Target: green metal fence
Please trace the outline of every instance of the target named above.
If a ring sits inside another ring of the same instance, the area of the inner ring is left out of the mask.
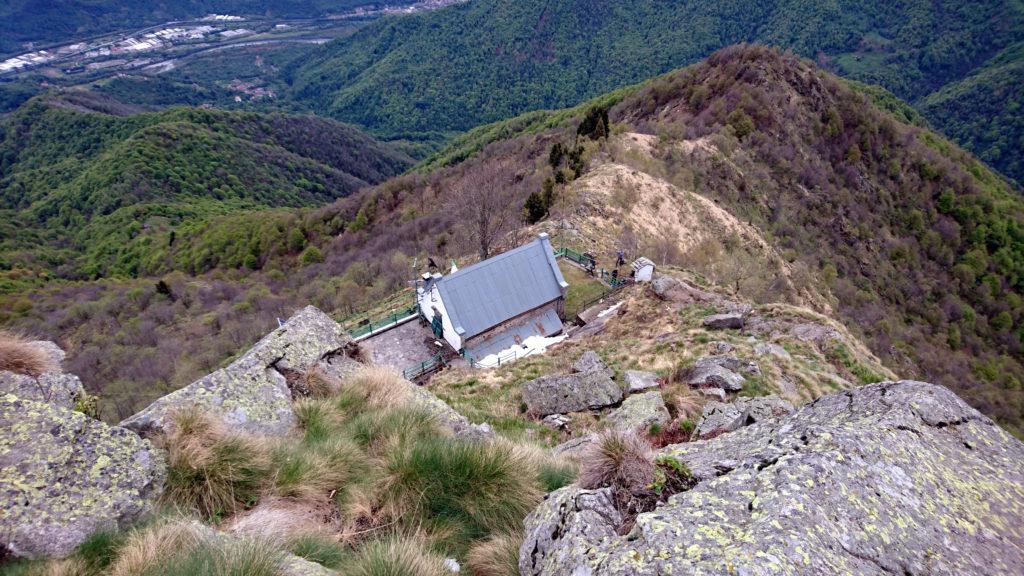
[[[418,305],[414,303],[408,307],[395,312],[383,318],[371,320],[368,323],[361,325],[350,331],[350,336],[355,339],[362,337],[376,331],[396,324],[401,320],[411,315],[417,314],[418,310]]]
[[[410,381],[437,370],[447,365],[441,352],[431,358],[403,370],[403,377]]]

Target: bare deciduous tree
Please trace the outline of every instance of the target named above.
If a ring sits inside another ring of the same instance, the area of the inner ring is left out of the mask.
[[[481,260],[488,258],[494,250],[496,244],[509,230],[515,222],[519,211],[512,194],[513,184],[504,164],[480,164],[470,168],[454,185],[446,203],[447,208],[458,216],[459,225],[473,244]]]

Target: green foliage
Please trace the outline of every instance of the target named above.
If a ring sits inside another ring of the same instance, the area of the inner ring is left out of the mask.
[[[816,57],[844,75],[869,84],[878,84],[912,102],[982,66],[994,54],[1019,41],[1024,15],[1019,3],[955,2],[951,0],[885,4],[852,0],[836,3],[790,2],[782,5],[721,0],[650,3],[582,2],[576,0],[503,2],[499,0],[480,0],[410,17],[385,18],[325,48],[322,52],[297,64],[290,74],[296,98],[319,112],[360,124],[385,137],[434,135],[468,129],[530,111],[571,106],[592,97],[695,62],[728,45],[743,42],[758,42],[790,49],[807,57]],[[986,109],[971,114],[967,98],[963,100],[962,142],[970,146],[972,126],[988,131]],[[997,154],[1006,160],[1022,147],[1009,147],[1023,131],[1018,126],[1006,128]],[[987,108],[1005,100],[1004,92],[990,89],[982,98]],[[703,106],[702,91],[691,92],[688,103],[695,108]],[[1008,108],[1002,117],[1017,125],[1021,113]],[[978,79],[979,90],[989,86],[988,80]],[[906,108],[897,104],[891,112],[901,114]]]
[[[523,475],[522,470],[530,465],[508,447],[499,444],[470,442],[445,439],[431,439],[415,443],[410,450],[393,455],[388,465],[389,475],[395,480],[388,496],[390,500],[403,503],[423,525],[433,530],[454,532],[450,539],[455,551],[464,551],[470,542],[493,532],[509,531],[517,527],[532,509],[538,495],[535,479]]]
[[[755,127],[753,119],[742,110],[738,109],[730,113],[727,122],[733,129],[736,136],[741,140],[745,138],[755,131]]]
[[[922,99],[918,104],[922,112],[934,126],[974,152],[983,160],[1019,182],[1024,182],[1024,161],[1020,152],[1024,147],[1024,43],[1018,42],[1002,51],[964,79],[950,84]]]
[[[281,552],[261,541],[245,539],[227,539],[216,541],[211,539],[201,541],[193,546],[180,549],[174,554],[149,567],[139,576],[277,576],[280,572],[280,564],[283,557]]]
[[[280,232],[288,218],[279,212],[239,218],[238,213],[267,207],[319,205],[401,172],[411,161],[347,126],[308,117],[217,112],[211,110],[177,109],[159,113],[133,114],[116,102],[75,93],[31,100],[9,119],[0,140],[0,211],[12,210],[10,221],[21,230],[0,240],[0,267],[60,268],[66,277],[133,276],[175,269],[199,272],[215,267],[257,267],[276,252],[300,252],[292,227],[282,246]]]
[[[351,555],[347,548],[335,540],[322,536],[310,534],[306,534],[293,539],[288,545],[288,551],[297,556],[321,565],[329,569],[340,569]]]

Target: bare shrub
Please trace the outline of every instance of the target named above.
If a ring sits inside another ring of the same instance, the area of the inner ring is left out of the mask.
[[[45,373],[57,371],[60,367],[52,355],[43,348],[22,336],[5,331],[0,331],[0,371],[7,371],[33,377],[37,377]]]

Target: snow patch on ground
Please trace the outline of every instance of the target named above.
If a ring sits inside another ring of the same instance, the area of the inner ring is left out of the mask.
[[[492,368],[512,361],[521,358],[537,354],[543,354],[551,346],[565,340],[568,336],[563,334],[558,336],[549,337],[545,337],[537,335],[525,339],[521,345],[515,345],[497,353],[486,356],[477,361],[476,366],[484,368]]]
[[[597,318],[602,318],[608,316],[612,314],[625,303],[623,302],[619,302],[597,314]]]

